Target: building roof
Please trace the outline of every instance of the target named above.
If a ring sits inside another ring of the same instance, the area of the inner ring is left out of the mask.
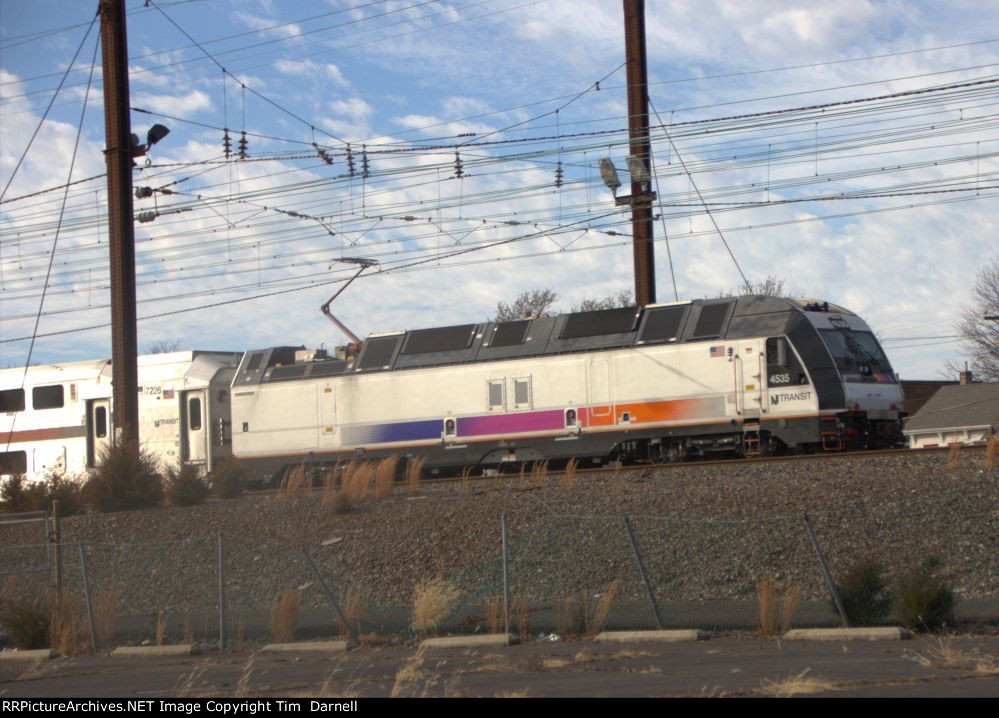
[[[921,431],[938,431],[953,428],[989,426],[999,426],[999,384],[995,383],[955,385],[942,387],[923,406],[916,415],[907,420],[904,429],[906,433]]]
[[[957,385],[959,382],[955,380],[908,380],[902,379],[900,383],[904,394],[903,410],[909,417],[914,416],[931,397],[943,386]]]

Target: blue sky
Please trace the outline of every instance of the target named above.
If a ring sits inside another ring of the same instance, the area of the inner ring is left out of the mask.
[[[623,31],[621,4],[610,0],[331,1],[306,4],[265,0],[128,1],[132,129],[141,136],[156,121],[172,129],[134,176],[135,185],[165,190],[135,202],[135,211],[156,214],[154,221],[137,224],[140,350],[162,340],[193,348],[247,349],[275,345],[333,346],[344,340],[318,309],[353,271],[342,257],[378,258],[382,268],[356,281],[335,301],[332,311],[357,333],[483,321],[522,291],[547,287],[559,292],[562,307],[632,288],[630,222],[599,179],[598,161],[610,156],[627,183]],[[717,295],[751,281],[777,276],[789,291],[841,303],[869,319],[903,378],[937,378],[945,361],[961,359],[953,328],[981,263],[996,254],[996,129],[999,8],[990,2],[648,2],[647,25],[653,125],[655,172],[661,201],[655,228],[659,301]],[[45,292],[32,361],[57,362],[109,355],[106,201],[99,54],[64,210],[63,199],[98,30],[93,2],[0,2],[0,279],[0,340],[30,336]],[[0,342],[0,366],[17,365],[27,357],[29,341]],[[77,49],[80,55],[26,155],[25,149]],[[233,151],[246,130],[248,158],[224,157],[222,145],[227,126]]]

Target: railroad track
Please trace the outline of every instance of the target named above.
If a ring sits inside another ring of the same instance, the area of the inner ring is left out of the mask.
[[[578,467],[573,473],[577,476],[612,473],[624,475],[655,470],[678,470],[691,467],[736,466],[751,464],[788,462],[813,462],[841,458],[858,459],[914,453],[939,453],[951,451],[948,447],[915,450],[906,448],[829,452],[806,454],[749,457],[745,458],[703,459],[672,463],[652,463],[623,465],[611,463],[586,468]],[[492,474],[462,475],[427,477],[421,479],[420,483],[430,485],[517,478],[522,474],[519,470]],[[280,488],[249,490],[248,494],[262,496],[284,494],[287,490]],[[563,466],[546,469],[544,477],[564,477],[566,472]],[[324,487],[299,487],[295,493],[307,495],[324,492]],[[534,476],[531,463],[524,463],[523,476],[530,479]]]

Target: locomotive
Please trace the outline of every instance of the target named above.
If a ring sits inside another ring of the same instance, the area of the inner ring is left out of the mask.
[[[856,314],[825,301],[752,295],[563,314],[559,316],[452,326],[370,335],[355,352],[334,358],[285,346],[245,352],[232,384],[232,451],[261,482],[272,482],[291,466],[327,468],[351,459],[378,459],[386,456],[421,457],[432,472],[545,460],[679,461],[722,453],[754,457],[784,451],[828,451],[893,445],[899,442],[902,390],[885,355],[867,324]]]

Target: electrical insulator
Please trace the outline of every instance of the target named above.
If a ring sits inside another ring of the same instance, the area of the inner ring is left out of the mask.
[[[226,159],[230,159],[232,154],[231,149],[231,141],[228,130],[226,127],[224,130],[223,143],[224,155]]]
[[[136,218],[138,222],[143,223],[148,223],[154,221],[158,215],[156,211],[145,211],[138,214]]]
[[[238,155],[240,159],[247,159],[247,150],[248,144],[245,131],[241,131],[241,137],[238,142],[238,149],[239,147]]]
[[[563,170],[561,161],[558,161],[555,173],[555,185],[557,188],[561,188],[563,181]]]
[[[455,176],[460,179],[464,176],[463,165],[460,157],[460,153],[456,151],[455,154]]]
[[[323,160],[326,165],[333,165],[333,159],[325,149],[319,147],[316,143],[311,143],[316,150],[318,157]]]
[[[367,178],[370,176],[369,170],[369,166],[368,157],[366,151],[366,147],[362,145],[362,177]]]
[[[153,188],[146,186],[135,187],[135,197],[138,199],[142,199],[150,197],[153,193]]]
[[[348,174],[352,177],[356,175],[356,170],[353,156],[352,151],[348,144],[346,151],[346,158],[348,170]]]

